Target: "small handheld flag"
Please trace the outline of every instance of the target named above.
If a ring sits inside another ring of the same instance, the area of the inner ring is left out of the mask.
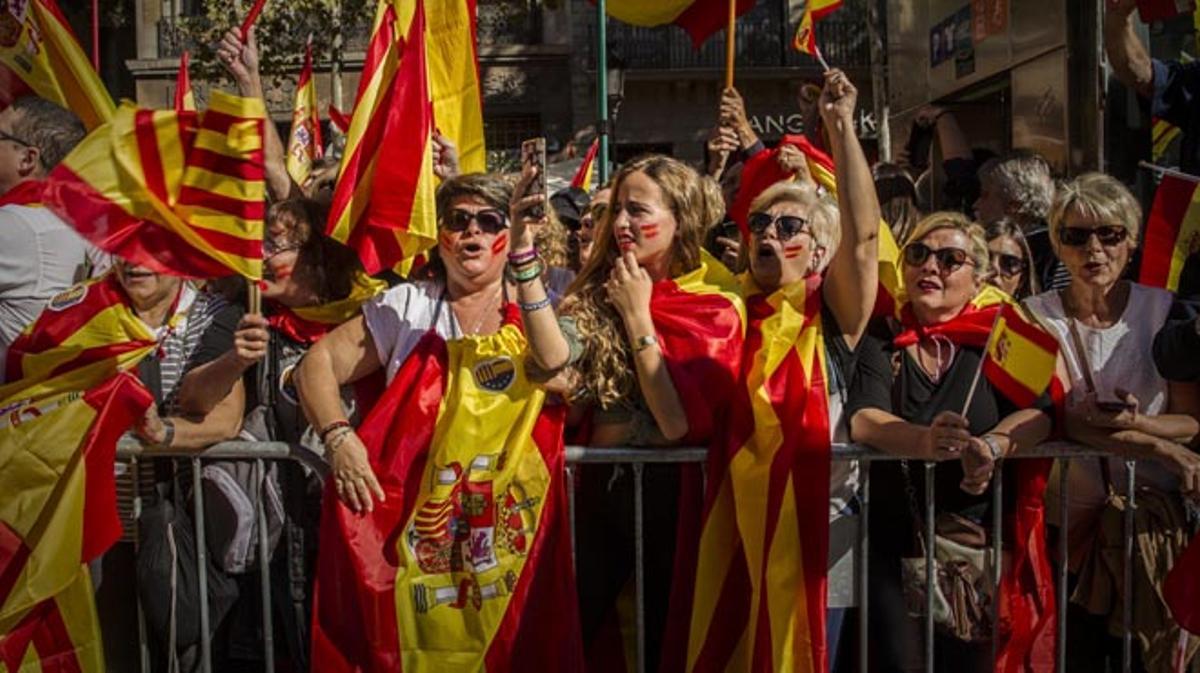
[[[185,50],[181,56],[177,77],[176,87],[174,95],[174,108],[176,112],[195,111],[196,109],[195,99],[190,80],[189,67],[189,52]]]
[[[976,390],[980,372],[986,376],[991,384],[1018,407],[1029,407],[1047,390],[1054,375],[1059,346],[1053,336],[1025,319],[1015,304],[1003,303],[997,312],[981,364],[963,408],[963,415],[967,413]]]
[[[830,70],[829,66],[824,59],[816,42],[815,29],[816,22],[841,6],[843,0],[807,0],[805,8],[792,42],[792,47],[798,51],[816,57],[824,70]]]
[[[1147,219],[1143,256],[1139,279],[1141,283],[1174,291],[1178,288],[1180,276],[1186,259],[1194,252],[1200,251],[1200,178],[1173,171],[1163,171],[1163,177],[1157,189],[1153,205]]]
[[[593,186],[594,170],[595,160],[599,147],[599,139],[597,138],[590,146],[572,180],[571,186],[578,188],[590,193]]]
[[[252,28],[263,8],[266,0],[257,0],[243,21],[240,28],[240,38],[243,43],[247,41],[250,29]]]

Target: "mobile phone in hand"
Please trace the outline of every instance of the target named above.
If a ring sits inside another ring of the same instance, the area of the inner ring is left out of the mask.
[[[546,141],[544,136],[523,141],[521,148],[521,158],[522,172],[529,164],[537,167],[537,173],[535,179],[528,187],[523,197],[541,193],[545,198],[547,190],[545,167],[546,163]],[[540,219],[545,216],[544,207],[539,205],[529,209],[529,215],[535,219]]]
[[[1117,413],[1131,409],[1133,405],[1120,401],[1097,401],[1096,405],[1099,410],[1111,413]]]

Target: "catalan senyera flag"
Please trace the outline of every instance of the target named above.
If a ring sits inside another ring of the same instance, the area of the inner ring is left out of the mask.
[[[24,2],[9,2],[0,12],[0,110],[6,107],[15,99],[25,95],[38,95],[74,112],[90,130],[107,121],[115,111],[111,97],[72,33],[69,24],[54,0],[28,0]]]
[[[1147,220],[1139,282],[1173,291],[1178,289],[1180,274],[1189,255],[1200,250],[1200,178],[1196,178],[1168,173],[1164,174],[1158,186],[1153,204]]]
[[[641,0],[608,0],[606,7],[608,14],[619,21],[637,26],[650,27],[673,24],[683,28],[691,37],[694,47],[698,48],[712,35],[727,26],[730,0],[658,0],[652,3]],[[736,12],[739,17],[755,8],[756,0],[736,0]]]
[[[157,346],[152,333],[133,313],[112,274],[54,296],[41,316],[16,339],[7,354],[7,384],[0,386],[0,486],[0,671],[104,671],[104,657],[87,563],[104,552],[120,536],[113,468],[116,441],[150,406],[153,397],[129,371]]]
[[[312,47],[310,42],[306,44],[304,61],[295,90],[291,129],[287,146],[286,170],[297,185],[303,185],[311,171],[313,162],[323,156],[323,145],[317,101],[316,87],[313,74]]]
[[[1155,117],[1152,121],[1152,131],[1151,135],[1152,147],[1152,160],[1158,162],[1166,153],[1169,149],[1172,142],[1181,135],[1181,130],[1176,126],[1165,120]]]
[[[198,278],[220,277],[233,272],[253,280],[261,279],[263,223],[265,204],[263,134],[266,112],[260,99],[239,98],[214,90],[207,109],[199,113],[141,109],[128,102],[122,105],[111,121],[89,134],[45,180],[44,203],[98,248],[163,273]]]
[[[174,108],[176,112],[196,111],[195,98],[190,79],[189,66],[190,58],[189,53],[186,49],[181,56],[176,81],[174,96]]]
[[[565,407],[545,405],[545,392],[525,376],[527,345],[511,305],[498,333],[445,341],[431,330],[416,345],[358,431],[386,497],[371,513],[356,515],[340,503],[330,484],[325,493],[313,621],[313,670],[335,672],[580,671],[582,666],[563,471]]]
[[[778,160],[778,147],[787,144],[797,147],[804,154],[810,174],[817,183],[830,194],[836,196],[837,190],[835,167],[831,157],[811,144],[807,138],[801,135],[785,135],[776,148],[760,152],[746,160],[743,169],[741,184],[730,208],[730,216],[739,224],[744,236],[748,235],[747,222],[750,206],[754,199],[766,189],[777,182],[794,179],[793,175],[786,173],[780,166]],[[900,250],[886,221],[880,219],[878,243],[880,285],[876,308],[876,314],[890,315],[903,297],[903,282],[900,264]]]
[[[436,243],[435,178],[432,169],[432,132],[436,128],[458,146],[462,172],[485,170],[481,104],[475,43],[473,0],[437,2],[437,11],[427,12],[424,0],[380,0],[326,229],[331,236],[357,250],[368,274],[391,268],[405,273],[414,259]],[[381,148],[387,148],[387,161],[381,161]]]
[[[599,148],[599,139],[597,138],[589,147],[585,155],[581,164],[574,175],[571,184],[572,187],[578,188],[590,193],[593,186],[594,168],[594,164]]]
[[[1190,13],[1196,9],[1196,0],[1137,0],[1137,6],[1140,19],[1145,23],[1169,19],[1183,13]]]
[[[695,576],[685,671],[788,671],[826,673],[828,662],[825,633],[831,446],[821,307],[821,277],[816,275],[770,294],[748,289],[747,308],[749,319],[742,373],[734,402],[727,413],[727,436],[708,456],[709,485]]]
[[[815,56],[818,52],[815,33],[815,23],[841,6],[843,0],[806,0],[806,4],[792,41],[792,47],[800,52]]]
[[[1029,407],[1046,392],[1054,375],[1059,346],[1054,337],[1022,316],[1017,306],[1012,304],[1003,304],[998,315],[990,338],[986,346],[982,372],[1004,395],[1021,407]]]

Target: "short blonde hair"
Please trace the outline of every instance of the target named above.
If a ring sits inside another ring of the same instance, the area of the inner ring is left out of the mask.
[[[949,229],[961,232],[969,239],[969,245],[967,251],[975,264],[974,275],[981,279],[990,273],[990,255],[985,230],[979,225],[960,213],[951,211],[941,211],[930,214],[918,222],[911,234],[906,245],[918,242],[934,231]]]
[[[1090,172],[1081,175],[1065,183],[1059,190],[1049,213],[1049,228],[1053,246],[1057,249],[1059,245],[1059,231],[1071,213],[1124,227],[1129,232],[1129,238],[1136,245],[1139,236],[1142,211],[1138,202],[1125,186],[1114,178],[1102,173]]]
[[[836,201],[828,194],[820,195],[815,186],[807,182],[779,182],[767,188],[752,201],[749,212],[754,213],[765,212],[775,205],[782,203],[794,203],[807,208],[814,239],[817,245],[825,250],[819,271],[823,270],[833,257],[840,243],[841,233],[840,213]],[[744,252],[749,246],[742,246]]]

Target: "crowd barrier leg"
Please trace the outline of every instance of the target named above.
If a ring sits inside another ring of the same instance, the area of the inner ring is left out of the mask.
[[[192,472],[195,538],[196,550],[200,611],[200,644],[201,670],[205,673],[212,673],[210,632],[209,625],[208,584],[207,571],[207,553],[202,485],[202,470],[200,458],[191,458]]]
[[[1057,673],[1066,673],[1067,631],[1067,614],[1069,603],[1068,591],[1069,549],[1068,541],[1069,533],[1068,500],[1068,481],[1070,461],[1063,458],[1060,462],[1059,515],[1059,529],[1058,552],[1059,560],[1056,608],[1056,641]]]
[[[870,503],[870,474],[869,463],[862,461],[860,465],[861,484],[860,513],[860,523],[858,533],[858,548],[857,583],[859,599],[858,642],[858,670],[862,672],[868,671],[869,656],[868,651],[869,621],[868,571],[869,555],[869,539],[868,534]]]
[[[269,539],[264,501],[268,477],[264,461],[260,459],[255,459],[256,483],[260,484],[256,508],[258,540],[258,555],[261,589],[264,660],[264,672],[273,673],[275,667],[272,599],[270,581]]]
[[[133,457],[128,464],[128,474],[132,475],[133,501],[132,521],[135,568],[135,583],[133,587],[135,602],[139,644],[139,672],[144,673],[150,673],[150,656],[144,610],[136,583],[136,561],[140,540],[140,517],[142,506],[142,496],[140,490],[140,465],[137,457]]]
[[[637,660],[636,667],[637,673],[646,673],[646,664],[645,583],[644,554],[644,525],[643,464],[634,462],[632,466],[634,482],[634,522],[635,556],[636,624],[637,640]]]
[[[1133,582],[1133,566],[1135,525],[1134,512],[1136,505],[1136,495],[1135,478],[1136,460],[1125,460],[1127,477],[1126,482],[1126,493],[1127,501],[1124,513],[1123,539],[1124,545],[1124,559],[1122,609],[1122,669],[1124,673],[1132,673],[1132,638]]]
[[[992,482],[992,527],[991,574],[989,579],[992,583],[991,623],[991,659],[994,668],[999,650],[999,618],[1000,588],[1003,569],[1003,557],[1002,553],[1003,537],[1003,459],[995,461]]]
[[[568,509],[567,513],[569,524],[572,566],[576,582],[578,582],[578,573],[576,557],[576,525],[575,512],[576,508],[575,479],[575,469],[570,465],[565,465],[564,470],[564,476],[566,483],[567,505]]]
[[[925,462],[925,545],[925,612],[924,616],[925,626],[925,673],[934,673],[934,651],[935,647],[934,616],[934,593],[936,586],[934,545],[935,547],[935,495],[934,478],[935,462]]]

